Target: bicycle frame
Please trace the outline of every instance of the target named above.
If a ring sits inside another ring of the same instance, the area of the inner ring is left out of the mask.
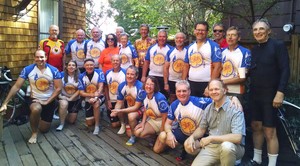
[[[296,105],[286,101],[283,101],[283,106],[280,108],[278,108],[278,116],[287,135],[290,143],[293,150],[293,151],[298,158],[300,158],[300,153],[299,148],[296,142],[295,141],[297,138],[293,138],[295,137],[291,132],[291,126],[292,126],[290,122],[286,119],[285,114],[286,110],[285,106],[289,106],[299,111],[300,111],[300,107]],[[295,133],[297,131],[294,131],[294,135]],[[297,139],[300,139],[300,136],[299,138]],[[300,112],[299,113],[300,115]]]

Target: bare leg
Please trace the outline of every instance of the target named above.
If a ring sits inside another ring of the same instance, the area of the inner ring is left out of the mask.
[[[276,128],[266,127],[263,128],[266,139],[267,145],[267,150],[269,154],[278,154],[279,150],[279,145],[278,141]]]
[[[96,135],[99,133],[99,129],[100,115],[100,104],[99,100],[93,104],[93,110],[95,121],[95,128],[93,134]]]
[[[59,124],[58,128],[56,128],[57,131],[61,131],[63,129],[65,122],[66,117],[68,112],[67,113],[68,109],[67,111],[68,107],[68,102],[65,100],[59,100],[59,109],[60,125]]]
[[[40,118],[40,114],[42,110],[42,106],[38,103],[32,103],[30,106],[31,113],[30,116],[30,124],[32,132],[32,136],[31,137],[28,141],[30,143],[35,143],[37,142],[38,128]]]

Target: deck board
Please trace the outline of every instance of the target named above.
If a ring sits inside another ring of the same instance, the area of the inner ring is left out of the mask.
[[[19,155],[16,147],[11,136],[10,131],[9,133],[9,128],[4,128],[4,129],[3,133],[4,131],[3,138],[4,146],[5,150],[9,165],[23,165],[21,159]]]

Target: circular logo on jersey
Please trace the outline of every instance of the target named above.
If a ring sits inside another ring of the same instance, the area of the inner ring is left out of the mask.
[[[60,47],[54,46],[51,50],[53,51],[50,51],[54,54],[56,54],[56,55],[61,53],[61,51]]]
[[[90,52],[91,56],[91,57],[95,58],[99,57],[101,52],[99,48],[95,47],[93,47]]]
[[[226,77],[230,76],[233,72],[234,68],[232,62],[231,61],[227,61],[223,64],[223,68],[221,73],[222,75],[222,76]]]
[[[87,84],[86,91],[88,93],[95,93],[97,90],[97,86],[93,84],[89,84],[88,86]]]
[[[38,78],[35,83],[36,86],[39,91],[43,91],[43,92],[48,90],[50,86],[50,81],[45,78],[41,77],[42,78]]]
[[[202,55],[198,52],[193,54],[190,56],[190,65],[193,67],[198,67],[202,65],[203,61]]]
[[[155,55],[153,59],[154,64],[160,66],[164,64],[165,60],[165,59],[164,55],[163,55],[159,53]]]
[[[126,54],[122,54],[121,57],[121,63],[124,64],[128,63],[129,59],[127,55]]]
[[[135,98],[133,96],[129,95],[128,94],[125,98],[125,99],[127,102],[128,106],[134,106],[135,102]]]
[[[173,63],[172,67],[175,72],[178,73],[182,73],[184,65],[184,61],[182,59],[178,59],[174,62]]]
[[[110,85],[109,89],[110,91],[113,95],[117,94],[117,91],[119,84],[117,81],[113,81]]]
[[[74,94],[77,90],[77,86],[76,88],[73,84],[66,84],[64,88],[65,92],[70,95]]]
[[[181,119],[179,124],[180,124],[181,129],[183,133],[187,135],[191,135],[196,129],[196,122],[190,118],[186,117]]]
[[[77,58],[80,59],[84,59],[85,57],[84,50],[83,49],[79,49],[76,53]]]
[[[151,118],[152,119],[156,119],[157,117],[154,111],[150,108],[148,108],[145,112],[147,116]]]

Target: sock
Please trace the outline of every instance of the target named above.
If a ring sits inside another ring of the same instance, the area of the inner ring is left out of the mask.
[[[99,133],[99,126],[95,126],[95,128],[93,134],[94,135],[98,135]]]
[[[254,153],[253,160],[257,162],[259,164],[263,163],[262,162],[262,150],[256,149],[254,147]]]
[[[124,134],[126,130],[126,125],[123,123],[122,123],[120,128],[118,132],[116,133],[119,134]]]
[[[278,154],[269,154],[268,152],[268,156],[269,160],[268,166],[276,166],[276,165]]]
[[[60,124],[56,129],[58,131],[62,131],[62,130],[64,126],[64,124]]]

